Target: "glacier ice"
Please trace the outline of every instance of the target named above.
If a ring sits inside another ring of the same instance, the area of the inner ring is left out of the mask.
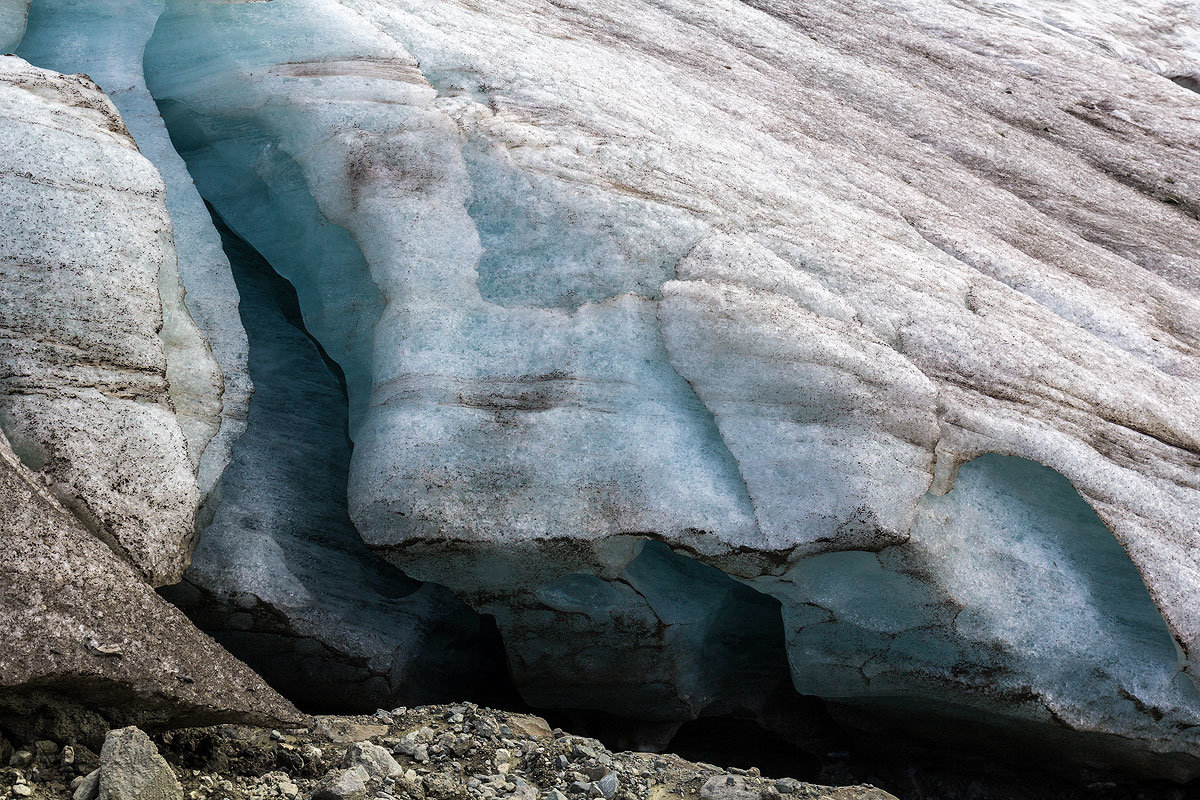
[[[67,73],[85,73],[98,82],[112,100],[142,153],[153,162],[167,185],[166,199],[172,222],[176,258],[165,261],[158,280],[165,318],[161,335],[165,345],[172,400],[185,431],[202,492],[208,492],[230,458],[232,443],[244,428],[250,387],[246,372],[246,338],[237,314],[237,295],[219,239],[181,158],[176,153],[143,78],[142,52],[164,7],[161,0],[138,2],[86,2],[82,0],[36,0],[30,4],[26,36],[20,40],[18,55],[41,67]]]
[[[1143,757],[1157,774],[1187,774],[1178,766],[1196,752],[1195,730],[1200,723],[1200,695],[1185,661],[1132,562],[1093,510],[1061,475],[1026,459],[988,454],[961,467],[954,488],[944,496],[926,495],[921,504],[907,544],[878,551],[833,552],[801,560],[777,577],[755,581],[755,587],[781,598],[795,685],[799,691],[853,705],[863,700],[894,715],[920,716],[936,706],[942,718],[1004,730],[988,713],[1007,716],[1026,740],[1062,746],[1063,730],[1091,731],[1089,758],[1098,766],[1123,757],[1113,729],[1151,743]],[[1165,725],[1179,732],[1176,739],[1162,743],[1154,730]]]
[[[894,709],[911,727],[953,720],[1040,737],[1062,751],[1184,777],[1196,773],[1192,671],[1200,635],[1200,463],[1197,139],[1196,94],[1163,77],[1197,70],[1189,9],[1171,5],[891,1],[875,5],[617,1],[592,3],[278,0],[248,3],[167,1],[144,52],[145,81],[197,186],[231,227],[295,286],[306,328],[345,372],[353,443],[347,507],[366,544],[417,578],[442,583],[499,621],[519,688],[537,702],[605,707],[630,697],[629,674],[655,676],[621,711],[664,722],[693,717],[735,685],[739,710],[756,714],[767,690],[732,657],[702,658],[739,629],[767,632],[781,613],[793,685],[842,705]]]
[[[328,366],[304,327],[294,290],[254,251],[227,231],[223,235],[241,300],[240,309],[250,345],[249,371],[255,385],[246,431],[234,444],[233,459],[212,494],[190,566],[182,584],[162,592],[234,654],[255,667],[275,687],[309,711],[370,712],[381,707],[477,696],[494,688],[485,682],[503,671],[502,657],[486,622],[443,588],[415,581],[373,555],[362,542],[347,515],[345,487],[350,455],[345,390],[336,367]]]
[[[174,255],[162,181],[150,162],[140,155],[113,105],[87,77],[62,75],[33,67],[15,56],[1,56],[0,65],[0,317],[4,346],[0,354],[0,427],[26,466],[42,475],[53,495],[154,585],[176,581],[191,553],[192,523],[198,497],[193,465],[167,378],[169,368],[159,330],[163,323],[159,276],[170,271]]]
[[[539,691],[564,679],[538,649],[556,627],[603,642],[617,654],[574,671],[598,705],[626,647],[571,604],[639,607],[619,579],[642,556],[646,537],[727,571],[783,603],[785,627],[816,613],[786,576],[812,563],[836,565],[863,585],[896,589],[896,613],[919,618],[951,584],[950,561],[934,560],[924,581],[870,566],[886,553],[918,554],[933,496],[964,504],[953,488],[959,467],[990,451],[1039,463],[1070,481],[1136,563],[1183,654],[1154,650],[1113,670],[1137,703],[1105,694],[1109,714],[1080,708],[1095,684],[1035,661],[1012,668],[1057,699],[1054,713],[976,692],[967,669],[930,683],[917,660],[897,659],[888,680],[911,694],[1004,717],[1130,740],[1132,754],[1190,749],[1187,732],[1139,718],[1136,704],[1161,691],[1185,718],[1193,700],[1186,691],[1128,677],[1190,663],[1200,625],[1194,610],[1197,442],[1194,254],[1200,231],[1190,218],[1194,97],[1133,58],[984,6],[911,4],[877,16],[829,5],[798,11],[766,5],[608,3],[581,9],[537,4],[279,1],[268,4],[169,4],[145,56],[149,82],[200,184],[232,226],[295,283],[310,330],[347,372],[352,408],[351,514],[367,543],[418,577],[444,583],[499,619],[521,687]],[[789,649],[795,683],[850,693],[828,663],[809,676],[802,647]],[[843,625],[829,646],[855,675],[870,638]],[[641,714],[694,714],[679,676]],[[1146,28],[1129,40],[1147,58],[1190,57]],[[319,258],[331,236],[322,219],[347,231],[362,258]],[[292,230],[319,236],[320,244],[279,253]],[[897,650],[942,647],[935,633],[914,633]],[[985,634],[952,629],[960,647]],[[981,594],[973,602],[1013,603],[1011,597]]]
[[[24,33],[29,4],[29,0],[0,0],[0,53],[10,54],[20,42]]]

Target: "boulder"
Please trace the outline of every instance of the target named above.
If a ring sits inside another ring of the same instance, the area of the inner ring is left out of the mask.
[[[146,734],[136,727],[132,726],[108,732],[100,754],[99,800],[183,800],[183,791],[172,769]]]
[[[55,500],[39,477],[22,465],[5,440],[0,440],[0,550],[6,554],[0,562],[0,725],[29,741],[44,738],[98,742],[110,727],[126,725],[157,726],[253,721],[260,724],[303,724],[306,718],[248,669],[201,632],[143,582],[135,569],[117,557]]]
[[[367,777],[366,771],[360,766],[332,771],[321,779],[311,793],[310,800],[364,800],[367,793],[366,781]]]

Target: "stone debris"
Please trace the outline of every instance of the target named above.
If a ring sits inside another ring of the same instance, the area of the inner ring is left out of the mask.
[[[543,719],[461,703],[379,711],[372,717],[319,717],[312,728],[279,730],[238,726],[194,728],[163,733],[154,740],[135,727],[109,732],[99,759],[99,769],[86,747],[72,743],[75,764],[64,765],[56,747],[36,785],[30,777],[40,744],[19,748],[32,758],[25,768],[10,767],[0,785],[0,800],[28,797],[69,800],[651,800],[778,800],[782,795],[809,800],[895,800],[890,794],[870,786],[836,788],[761,776],[757,770],[731,770],[690,762],[673,755],[609,751],[598,741],[552,729]],[[345,742],[350,732],[366,733],[361,740]]]

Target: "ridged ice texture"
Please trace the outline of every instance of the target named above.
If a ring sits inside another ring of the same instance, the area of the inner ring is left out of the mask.
[[[305,332],[293,288],[244,242],[224,236],[241,299],[240,309],[250,344],[249,370],[255,386],[246,433],[235,442],[233,459],[213,492],[212,517],[199,527],[192,563],[181,585],[164,593],[206,631],[308,711],[369,711],[408,702],[442,700],[476,693],[486,670],[502,670],[502,665],[485,663],[482,619],[443,588],[417,582],[368,551],[348,517],[345,491],[351,448],[346,434],[347,402],[337,375]]]
[[[64,73],[86,73],[104,89],[117,108],[142,153],[153,162],[167,184],[167,203],[173,227],[177,258],[165,262],[159,280],[164,312],[163,338],[166,349],[171,396],[185,431],[202,492],[207,493],[229,460],[232,443],[245,428],[246,408],[251,388],[246,366],[246,337],[237,314],[237,295],[226,259],[208,213],[168,135],[143,79],[142,52],[163,9],[162,0],[100,0],[34,0],[29,6],[29,21],[17,54],[36,65]]]
[[[648,535],[740,576],[782,601],[789,638],[799,637],[820,587],[785,577],[821,558],[843,559],[847,583],[883,590],[895,581],[866,561],[876,553],[923,561],[894,610],[918,618],[929,597],[952,597],[980,619],[1012,613],[1010,594],[955,586],[960,560],[922,543],[933,508],[979,557],[979,583],[1004,588],[1029,564],[1053,573],[1022,520],[1064,541],[1052,509],[1079,494],[1132,560],[1181,649],[1139,646],[1162,632],[1150,613],[1116,620],[1085,592],[1072,595],[1096,616],[1081,658],[1118,661],[1086,679],[1063,653],[1071,645],[1058,603],[1031,604],[1029,626],[1056,633],[1030,652],[1020,628],[939,623],[964,654],[960,663],[932,649],[919,664],[892,657],[887,690],[1053,730],[1064,722],[1095,755],[1112,747],[1148,767],[1159,752],[1179,776],[1194,770],[1195,735],[1185,720],[1196,711],[1186,671],[1200,641],[1200,462],[1197,150],[1200,102],[1177,78],[1194,70],[1187,5],[1108,4],[1072,29],[1019,4],[1009,13],[988,3],[473,2],[274,0],[270,3],[170,3],[147,53],[148,83],[189,152],[196,179],[238,231],[295,282],[310,329],[348,373],[355,445],[349,508],[365,539],[418,576],[444,582],[495,614],[543,612],[527,643],[562,618],[538,591],[576,574],[618,582]],[[858,673],[875,642],[841,634],[789,649],[794,681],[846,700],[884,696],[836,675]],[[1066,476],[1064,500],[1024,507],[1008,470],[966,467],[973,481],[955,494],[957,467],[990,451],[1045,465],[1030,481]],[[1089,585],[1115,566],[1075,556],[1064,582]],[[992,670],[999,686],[1030,682],[1032,696],[982,692],[970,676]],[[546,659],[527,683],[581,678]],[[967,514],[980,494],[997,498],[982,527]],[[1145,609],[1136,581],[1121,580],[1120,604]],[[593,686],[604,686],[616,661],[592,663]],[[704,705],[681,680],[676,700],[691,710]]]
[[[177,581],[190,556],[197,489],[183,432],[171,402],[163,340],[158,335],[164,321],[158,279],[174,258],[162,179],[136,148],[113,105],[89,79],[36,69],[17,57],[0,57],[0,298],[0,424],[23,462],[44,477],[53,495],[154,585]]]

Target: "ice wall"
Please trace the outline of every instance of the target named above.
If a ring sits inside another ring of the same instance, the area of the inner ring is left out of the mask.
[[[24,33],[29,3],[28,0],[3,0],[0,4],[0,53],[11,53],[21,41]]]
[[[1187,727],[1145,723],[1136,705],[1161,694],[1182,719],[1193,701],[1183,688],[1132,679],[1189,664],[1197,640],[1198,442],[1195,286],[1194,97],[1138,60],[1189,56],[1148,25],[1133,24],[1122,53],[980,5],[819,5],[801,10],[761,4],[619,2],[595,5],[282,0],[256,4],[170,3],[145,54],[150,85],[200,185],[232,227],[295,283],[309,331],[346,370],[354,444],[349,511],[368,544],[419,577],[444,583],[499,619],[511,653],[536,653],[557,625],[604,641],[611,656],[570,672],[547,657],[515,661],[525,686],[592,685],[594,705],[636,641],[586,619],[589,601],[636,617],[640,601],[619,586],[652,538],[778,596],[787,619],[823,614],[784,576],[824,558],[851,584],[896,590],[895,614],[920,618],[954,589],[953,560],[919,559],[931,495],[970,505],[952,490],[957,467],[990,451],[1026,458],[1065,476],[1140,569],[1182,655],[1128,654],[1105,682],[1084,682],[1070,660],[1001,663],[1059,698],[1054,711],[1016,695],[980,696],[971,670],[993,670],[996,634],[944,625],[967,665],[930,683],[927,672],[946,667],[932,635],[925,657],[888,659],[892,684],[943,709],[965,707],[1009,723],[1080,731],[1076,742],[1107,741],[1133,763],[1192,748]],[[885,704],[894,690],[846,688],[875,643],[849,625],[835,629],[827,664],[792,646],[793,680]],[[683,669],[641,711],[664,716],[693,712]],[[971,569],[1018,569],[1024,539],[998,532],[994,559]],[[1129,690],[1138,702],[1107,696],[1109,714],[1084,703],[1098,685]],[[964,601],[1002,615],[1015,598],[986,592]],[[922,564],[897,574],[870,565],[893,551]],[[1108,634],[1126,642],[1126,624],[1097,608]],[[1087,561],[1072,580],[1093,581]]]
[[[503,672],[502,655],[483,620],[444,589],[415,581],[373,555],[361,541],[346,512],[346,485],[351,449],[346,430],[347,406],[341,374],[307,334],[293,288],[254,250],[226,230],[222,233],[241,300],[240,311],[250,345],[249,371],[255,385],[246,432],[234,444],[234,457],[209,500],[210,520],[198,529],[196,552],[183,584],[164,593],[233,653],[254,666],[275,687],[310,711],[368,712],[405,703],[442,701],[481,694],[493,688],[484,684]]]
[[[164,320],[159,279],[175,259],[162,181],[150,162],[139,153],[111,101],[86,76],[67,76],[34,67],[14,55],[0,57],[0,153],[0,338],[0,426],[25,465],[44,481],[48,490],[93,533],[153,585],[176,581],[189,556],[198,491],[180,416],[172,402],[164,340],[158,335]]]
[[[988,454],[961,467],[953,490],[943,496],[928,495],[922,502],[908,543],[874,552],[838,552],[803,559],[776,578],[755,580],[755,587],[781,598],[797,690],[846,703],[880,706],[892,715],[924,715],[935,705],[944,717],[1004,728],[988,716],[999,712],[1021,730],[1026,742],[1049,741],[1060,747],[1063,728],[1159,740],[1155,730],[1164,725],[1182,732],[1177,739],[1148,747],[1147,762],[1162,774],[1177,774],[1196,746],[1192,731],[1200,720],[1200,692],[1134,565],[1094,512],[1062,476],[1025,459]],[[1120,757],[1121,744],[1094,736],[1088,758],[1097,767]],[[959,691],[944,691],[947,683],[957,684]]]
[[[143,154],[155,164],[166,184],[176,257],[165,263],[158,280],[165,316],[161,335],[167,350],[171,397],[184,427],[202,492],[209,491],[229,459],[232,443],[245,427],[246,406],[251,389],[246,373],[246,341],[237,312],[237,295],[219,239],[184,164],[171,145],[169,137],[143,79],[142,52],[164,7],[161,0],[107,0],[101,3],[72,0],[36,0],[29,5],[29,27],[18,52],[33,63],[65,73],[88,73],[111,97]]]
[[[500,622],[520,684],[530,697],[602,707],[627,694],[629,666],[662,661],[629,713],[670,721],[705,713],[717,685],[747,688],[736,704],[752,711],[763,695],[734,658],[716,658],[709,676],[696,655],[771,604],[736,591],[730,574],[781,602],[796,687],[850,704],[914,708],[1038,733],[1081,758],[1107,758],[1183,777],[1194,771],[1189,672],[1199,641],[1200,414],[1193,401],[1200,376],[1196,95],[1162,76],[1190,74],[1186,9],[1142,3],[1080,18],[984,3],[817,4],[802,9],[755,2],[553,3],[278,0],[269,3],[168,2],[143,56],[147,84],[199,188],[234,230],[295,285],[306,328],[345,372],[353,449],[347,509],[368,545],[420,578],[444,583]],[[1028,631],[1045,631],[1061,648],[1031,650]],[[691,598],[686,614],[647,587]],[[1025,486],[1058,483],[1048,496],[1027,496]],[[1029,595],[996,590],[1024,582]]]

